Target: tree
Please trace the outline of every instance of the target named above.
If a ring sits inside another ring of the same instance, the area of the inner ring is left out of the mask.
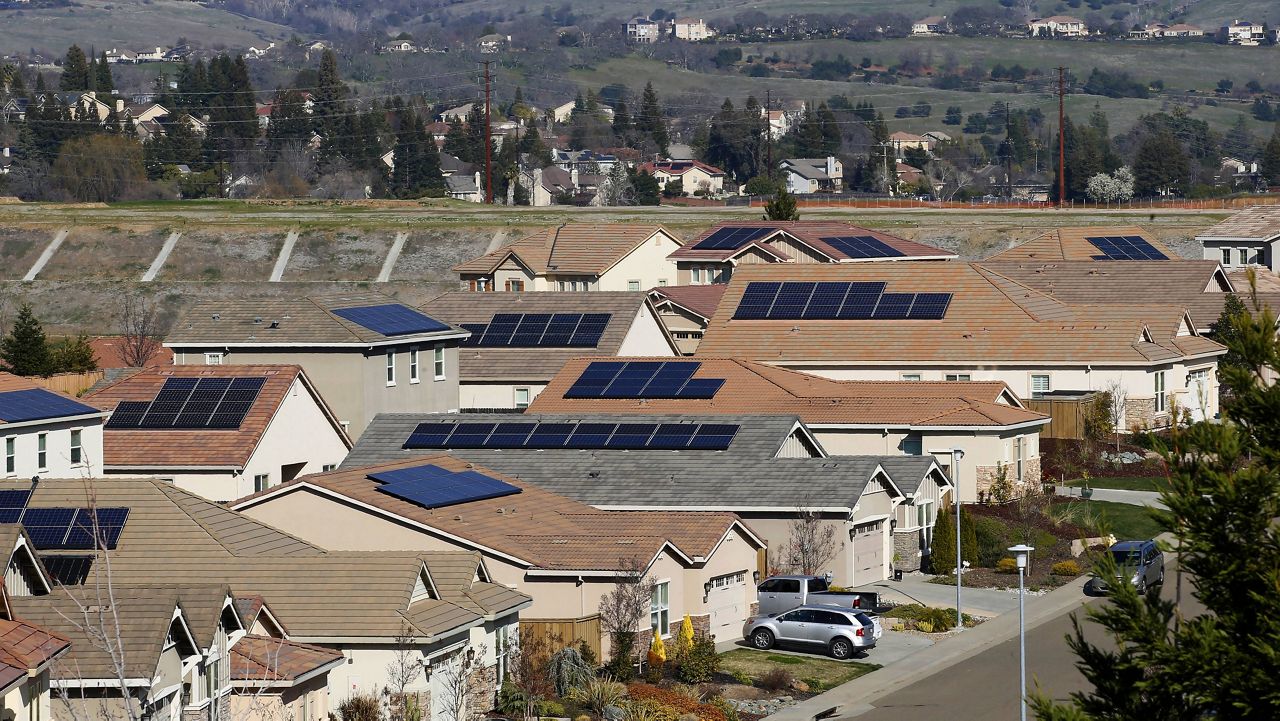
[[[947,125],[961,125],[963,122],[963,112],[961,107],[957,106],[950,106],[947,108],[942,122]]]
[[[100,55],[95,68],[95,89],[99,95],[110,94],[114,91],[114,82],[111,70],[104,51]]]
[[[1218,365],[1219,369],[1232,368],[1247,370],[1243,357],[1233,348],[1239,339],[1237,332],[1238,324],[1233,321],[1239,317],[1248,313],[1246,306],[1236,294],[1226,294],[1223,308],[1218,318],[1211,327],[1211,337],[1217,342],[1227,346],[1228,350],[1227,354],[1219,359]]]
[[[796,509],[794,518],[789,522],[787,539],[779,549],[776,563],[790,571],[806,575],[817,575],[829,570],[828,565],[835,557],[839,549],[837,541],[837,524],[823,519],[821,513],[802,507]]]
[[[147,179],[142,145],[133,138],[121,135],[94,134],[69,140],[63,144],[53,165],[52,171],[57,181],[70,195],[82,201],[112,202],[137,195],[146,184]]]
[[[955,537],[956,530],[953,512],[949,503],[939,507],[933,531],[929,550],[930,568],[934,574],[945,574],[953,571],[955,567],[956,552]]]
[[[1275,520],[1280,514],[1280,388],[1270,380],[1280,368],[1280,345],[1275,334],[1276,315],[1268,308],[1253,314],[1244,313],[1231,317],[1231,348],[1241,356],[1242,365],[1218,369],[1234,400],[1224,411],[1224,422],[1203,422],[1173,430],[1168,442],[1158,447],[1170,473],[1160,500],[1167,509],[1148,511],[1160,530],[1174,538],[1164,550],[1177,549],[1177,572],[1191,583],[1192,594],[1204,607],[1204,613],[1185,617],[1179,599],[1167,600],[1157,593],[1140,595],[1124,574],[1111,590],[1109,603],[1090,606],[1067,639],[1088,685],[1063,703],[1033,692],[1031,701],[1040,720],[1152,718],[1193,721],[1210,718],[1271,719],[1280,703],[1280,599],[1280,547]],[[1095,562],[1094,573],[1110,579],[1118,572],[1116,560],[1104,552]]]
[[[1260,172],[1269,184],[1280,185],[1280,122],[1277,122],[1272,135],[1264,149],[1260,166]]]
[[[141,368],[146,366],[160,349],[163,335],[163,330],[159,324],[156,305],[144,296],[125,292],[119,300],[117,321],[121,338],[119,351],[122,361],[129,367]]]
[[[1105,203],[1124,202],[1132,199],[1134,192],[1134,178],[1132,172],[1126,167],[1122,167],[1113,174],[1099,173],[1089,179],[1086,189],[1087,196],[1093,201]]]
[[[508,681],[517,693],[523,709],[523,718],[527,720],[538,719],[537,708],[541,702],[555,696],[555,684],[549,668],[553,638],[522,625],[519,632],[518,642],[508,648],[507,657]],[[647,614],[649,598],[645,597],[645,611]],[[603,621],[603,608],[602,604],[602,625]]]
[[[785,186],[781,186],[773,198],[765,204],[765,219],[773,221],[799,221],[799,216],[796,199]]]
[[[440,684],[443,694],[440,704],[444,721],[467,721],[481,717],[488,707],[478,708],[477,704],[483,701],[477,697],[476,677],[485,674],[488,667],[484,664],[485,650],[482,646],[476,649],[469,648],[455,652],[453,658],[445,663]]]
[[[636,205],[645,206],[656,206],[660,204],[661,195],[659,183],[655,177],[647,170],[638,170],[627,169],[628,179],[633,190]]]
[[[665,114],[660,104],[655,90],[651,82],[647,83],[642,95],[640,111],[635,120],[635,128],[641,133],[649,135],[657,149],[664,156],[668,153],[669,143],[669,137],[666,123]]]
[[[1158,195],[1177,193],[1185,194],[1188,190],[1190,178],[1190,168],[1189,161],[1182,145],[1172,133],[1162,130],[1145,138],[1139,147],[1134,162],[1135,192],[1140,197],[1150,197]]]
[[[47,376],[52,370],[52,361],[48,342],[41,323],[35,316],[30,304],[24,303],[20,308],[9,334],[0,340],[0,358],[6,371],[21,376]]]
[[[1121,439],[1120,431],[1124,426],[1125,414],[1127,407],[1127,391],[1125,385],[1118,380],[1113,380],[1107,384],[1105,396],[1108,402],[1108,420],[1114,432],[1116,454],[1120,453]]]
[[[414,647],[415,641],[412,628],[406,623],[402,623],[401,631],[395,636],[392,659],[386,667],[386,673],[392,721],[415,721],[415,710],[420,715],[417,705],[416,695],[411,696],[409,689],[422,674],[422,664]]]
[[[50,365],[52,373],[84,373],[97,370],[98,366],[94,351],[89,342],[88,336],[83,335],[60,338],[49,345]]]
[[[634,558],[620,560],[618,574],[615,578],[613,588],[600,600],[599,613],[601,627],[610,637],[612,662],[609,666],[610,672],[620,680],[625,680],[631,676],[631,656],[635,643],[635,637],[643,619],[649,614],[657,581],[647,574],[647,570]]]
[[[602,201],[605,206],[628,206],[636,204],[636,194],[631,179],[631,175],[623,162],[617,162],[611,167],[606,179],[605,186],[600,192],[602,196]]]
[[[64,58],[62,74],[59,83],[59,89],[63,91],[86,91],[90,89],[91,78],[89,62],[83,50],[77,45],[72,45],[68,50]]]

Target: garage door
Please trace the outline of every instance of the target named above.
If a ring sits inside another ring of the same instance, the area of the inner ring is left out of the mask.
[[[884,540],[881,528],[882,522],[878,521],[874,523],[854,525],[854,564],[855,578],[854,583],[861,584],[882,580],[885,576],[884,565]]]
[[[739,637],[749,611],[746,588],[746,571],[714,577],[711,581],[712,588],[707,595],[707,605],[710,616],[710,631],[719,640],[731,640]]]

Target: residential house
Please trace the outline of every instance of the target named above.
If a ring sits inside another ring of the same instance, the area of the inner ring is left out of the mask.
[[[568,101],[547,111],[549,116],[553,122],[561,124],[569,122],[576,107],[576,101]]]
[[[443,111],[439,114],[439,120],[446,123],[456,120],[464,123],[474,108],[474,103],[468,103],[462,105],[447,109]]]
[[[1200,27],[1194,25],[1183,23],[1179,23],[1168,26],[1162,30],[1161,37],[1166,38],[1194,38],[1203,37],[1205,33]]]
[[[230,299],[196,304],[174,326],[164,344],[174,352],[177,365],[212,365],[297,364],[353,439],[377,413],[401,410],[449,410],[457,408],[457,350],[467,331],[434,320],[381,294],[348,294],[299,298]]]
[[[138,51],[136,55],[136,63],[153,62],[159,62],[165,60],[166,50],[160,47],[155,47],[151,49]]]
[[[917,21],[913,23],[911,33],[914,36],[925,36],[947,34],[950,32],[950,26],[947,20],[946,16],[929,16]]]
[[[1266,28],[1264,24],[1243,20],[1234,20],[1233,22],[1220,28],[1218,35],[1218,40],[1227,44],[1245,46],[1258,46],[1266,42]]]
[[[129,120],[136,124],[142,122],[155,120],[169,116],[171,112],[166,108],[158,103],[152,102],[144,103],[131,103],[124,106],[124,110]]]
[[[120,63],[132,64],[138,62],[137,57],[137,53],[131,50],[114,48],[104,51],[108,64],[122,64]]]
[[[1061,391],[1083,392],[1116,389],[1127,398],[1122,427],[1162,427],[1171,424],[1175,410],[1185,409],[1193,419],[1214,418],[1218,411],[1216,367],[1226,348],[1204,337],[1184,307],[1168,303],[1115,305],[1063,301],[1005,276],[985,264],[952,262],[806,265],[757,265],[738,269],[703,338],[698,355],[747,358],[838,380],[943,380],[949,375],[968,375],[971,381],[1002,381],[1019,397],[1037,397]]]
[[[959,487],[960,500],[971,503],[987,492],[1002,472],[1016,496],[1040,483],[1039,434],[1050,418],[1027,409],[1006,384],[999,381],[973,382],[968,374],[950,374],[945,381],[840,381],[753,361],[698,356],[694,378],[715,378],[724,381],[710,398],[641,398],[583,397],[572,389],[590,365],[607,360],[615,362],[641,359],[576,358],[567,363],[528,410],[539,414],[720,415],[774,414],[798,417],[828,454],[836,456],[930,455]],[[965,451],[965,461],[953,469],[952,450],[960,447]]]
[[[660,34],[660,28],[658,23],[647,18],[642,18],[638,17],[631,20],[626,23],[626,39],[630,42],[648,44],[656,42]]]
[[[696,160],[688,161],[679,161],[668,160],[642,164],[638,170],[650,172],[663,187],[672,181],[679,182],[683,196],[690,197],[697,195],[719,195],[723,193],[725,174],[723,170]]]
[[[246,49],[245,56],[254,59],[260,59],[267,55],[272,50],[276,47],[274,42],[270,42],[260,48],[256,46],[251,46]]]
[[[667,257],[682,244],[678,238],[660,225],[644,224],[601,224],[567,223],[537,232],[475,259],[454,266],[464,288],[476,291],[514,290],[608,291],[623,290],[637,291],[675,281],[676,273],[675,263]]]
[[[24,97],[11,97],[4,102],[0,107],[0,119],[2,119],[7,123],[25,122],[27,111],[29,104],[29,100]]]
[[[519,185],[527,190],[529,197],[529,205],[533,207],[545,207],[562,203],[582,206],[599,205],[598,189],[608,182],[606,177],[597,175],[580,173],[577,169],[566,171],[554,166],[542,167],[536,164],[522,164],[519,179]]]
[[[235,509],[335,551],[448,550],[479,553],[494,581],[533,599],[521,625],[571,627],[585,626],[593,630],[563,641],[570,644],[581,637],[600,655],[607,639],[597,620],[602,600],[614,589],[619,574],[639,573],[656,579],[650,628],[666,638],[677,632],[681,617],[688,614],[699,631],[714,633],[720,641],[739,637],[755,597],[751,576],[765,543],[732,514],[723,512],[655,511],[601,511],[528,482],[439,452],[425,451],[415,457],[365,466],[346,465],[339,471],[311,476],[237,502]],[[454,479],[493,486],[492,491],[459,494],[448,506],[399,490],[408,483],[423,486]],[[410,417],[471,420],[471,415]]]
[[[383,45],[381,50],[385,53],[413,53],[418,51],[417,47],[411,40],[401,39]]]
[[[536,293],[475,293],[460,291],[441,296],[421,306],[425,312],[472,332],[459,351],[459,408],[464,411],[526,408],[569,359],[582,355],[675,356],[677,350],[644,291],[579,293],[553,291]]]
[[[446,189],[446,195],[451,198],[474,203],[483,203],[486,198],[485,187],[482,183],[479,171],[477,171],[470,175],[460,175],[450,174],[445,177]]]
[[[1149,260],[1174,260],[1180,258],[1177,254],[1140,226],[1113,226],[1097,227],[1083,226],[1079,227],[1063,227],[1048,231],[989,256],[986,260],[992,262],[1015,261],[1043,261],[1047,262],[1064,260],[1079,261],[1096,260],[1100,261],[1115,260],[1107,254],[1114,254],[1114,238],[1134,239],[1125,243],[1142,249],[1142,258],[1125,258],[1126,261],[1138,259]]]
[[[828,569],[842,586],[875,583],[889,576],[899,529],[913,559],[924,553],[919,539],[927,541],[936,515],[913,510],[921,506],[936,509],[952,487],[932,456],[830,457],[796,416],[658,415],[637,416],[620,414],[450,416],[417,414],[379,416],[341,469],[418,459],[431,449],[607,511],[733,513],[769,546],[748,576],[795,569],[795,560],[786,549],[795,542],[790,528],[795,520],[813,513],[832,529],[836,552]],[[729,576],[743,570],[737,563],[718,572],[701,590],[709,595],[724,583],[733,589],[746,580]],[[893,526],[898,505],[912,505],[908,526]],[[530,549],[556,545],[557,536],[545,535],[529,541]],[[709,540],[721,536],[721,519],[704,529]],[[624,538],[628,524],[619,524],[604,539]],[[720,636],[734,638],[738,630],[730,626]]]
[[[676,285],[704,285],[727,283],[739,266],[760,263],[843,263],[909,260],[948,260],[957,257],[953,253],[884,233],[843,223],[826,221],[732,221],[713,226],[670,255],[677,268]]]
[[[1084,21],[1074,17],[1061,15],[1056,15],[1048,17],[1032,19],[1028,24],[1029,33],[1033,37],[1082,37],[1088,35],[1088,29]]]
[[[1264,268],[1274,273],[1280,272],[1280,263],[1277,259],[1280,248],[1280,206],[1253,206],[1235,213],[1225,220],[1197,235],[1196,239],[1202,246],[1204,259],[1219,261],[1227,270],[1237,270],[1251,267]]]
[[[762,115],[766,116],[770,135],[773,140],[777,140],[789,133],[793,124],[793,114],[784,110],[766,110],[762,107],[761,111]]]
[[[704,285],[689,285],[661,286],[649,289],[650,301],[680,354],[685,356],[694,354],[705,330],[726,288],[724,283]]]
[[[285,636],[256,635],[251,631],[231,649],[229,661],[232,692],[230,699],[230,718],[292,719],[320,721],[329,718],[332,711],[328,686],[330,674],[346,665],[347,660],[342,652],[330,648],[288,640]]]
[[[35,476],[77,477],[101,477],[103,470],[103,429],[108,413],[74,397],[48,389],[27,378],[0,371],[0,448],[3,452],[3,464],[0,468],[4,478],[31,478]]]
[[[507,49],[511,43],[511,36],[498,34],[489,34],[481,37],[476,40],[476,48],[483,54],[493,54],[501,52]]]
[[[894,151],[896,159],[903,159],[907,150],[914,150],[928,152],[932,150],[934,143],[931,138],[902,131],[897,131],[890,135],[889,142]]]
[[[895,161],[895,188],[892,189],[894,193],[914,192],[914,189],[919,188],[926,179],[924,172],[919,168],[900,161]]]
[[[941,144],[953,142],[953,137],[942,131],[929,131],[923,134],[923,137],[927,138],[930,142],[929,148],[932,150]]]
[[[179,365],[166,368],[145,368],[92,391],[85,399],[112,413],[104,433],[103,471],[109,476],[153,476],[214,501],[227,501],[339,463],[351,446],[341,425],[315,389],[306,373],[297,365],[227,365],[221,366]]]
[[[620,162],[616,155],[597,153],[591,150],[568,150],[552,149],[552,161],[555,166],[566,171],[576,170],[582,173],[594,173],[604,175],[608,175],[616,163]]]
[[[0,611],[0,716],[9,719],[54,719],[50,690],[52,666],[64,659],[71,646],[70,638],[14,617],[10,603],[7,599]]]
[[[826,158],[788,159],[782,160],[779,166],[786,180],[788,192],[795,194],[805,194],[838,192],[843,189],[843,165],[834,155]]]
[[[672,34],[677,39],[695,42],[707,39],[714,36],[714,31],[707,26],[702,18],[682,17],[672,21]]]

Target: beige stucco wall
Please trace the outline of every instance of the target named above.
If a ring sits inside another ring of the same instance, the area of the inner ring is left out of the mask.
[[[291,688],[266,690],[251,688],[238,689],[229,699],[232,719],[252,719],[256,721],[326,721],[330,710],[327,674],[321,674]]]
[[[593,290],[612,291],[625,291],[630,289],[629,281],[639,281],[637,290],[647,290],[659,285],[659,281],[664,280],[669,284],[674,283],[676,278],[675,264],[666,257],[680,247],[674,239],[664,233],[659,232],[636,248],[601,275],[598,285]]]
[[[93,418],[70,422],[62,421],[44,422],[27,426],[16,424],[0,424],[0,477],[28,479],[37,475],[48,478],[94,478],[103,476],[103,418]],[[72,464],[70,454],[71,430],[81,430],[82,461],[78,464]],[[14,439],[15,469],[13,473],[6,473],[3,455],[8,438]],[[46,434],[46,464],[43,468],[38,465],[38,436],[42,433]]]
[[[0,721],[41,721],[51,718],[51,705],[49,689],[50,670],[46,669],[34,677],[29,677],[16,687],[0,698]]]

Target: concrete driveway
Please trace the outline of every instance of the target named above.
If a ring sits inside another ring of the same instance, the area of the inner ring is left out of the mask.
[[[861,586],[855,590],[881,593],[883,599],[896,603],[919,603],[927,606],[954,609],[956,600],[955,584],[937,584],[928,582],[928,575],[906,575],[901,583],[889,580]],[[1017,608],[1016,585],[1014,591],[980,588],[962,588],[962,609],[965,614],[990,618]]]

